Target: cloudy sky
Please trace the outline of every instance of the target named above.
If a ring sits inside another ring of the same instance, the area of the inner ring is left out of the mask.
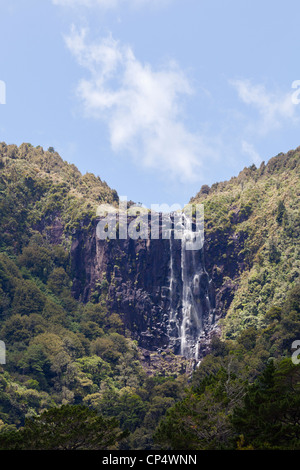
[[[93,172],[104,180],[122,196],[144,204],[186,204],[202,185],[227,180],[245,167],[265,161],[281,152],[300,146],[300,76],[299,45],[300,5],[298,0],[164,0],[9,0],[0,0],[0,141],[19,145],[23,142],[55,148],[65,160],[76,165],[82,173]]]

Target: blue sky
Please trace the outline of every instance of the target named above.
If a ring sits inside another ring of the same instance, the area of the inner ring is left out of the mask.
[[[0,80],[6,84],[6,104],[0,104],[0,141],[19,145],[23,142],[55,148],[65,160],[76,165],[82,173],[93,172],[104,180],[121,195],[147,206],[154,204],[185,204],[203,185],[226,180],[254,162],[258,166],[273,156],[299,146],[300,93],[291,85],[300,78],[299,50],[300,3],[295,0],[165,0],[9,0],[0,0]]]

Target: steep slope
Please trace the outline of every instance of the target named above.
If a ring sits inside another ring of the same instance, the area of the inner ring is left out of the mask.
[[[39,414],[46,409],[64,404],[84,404],[101,411],[103,415],[116,416],[124,429],[142,428],[145,419],[148,424],[139,432],[142,440],[152,442],[151,434],[160,417],[182,394],[186,378],[186,364],[181,357],[159,355],[141,350],[126,329],[122,318],[116,311],[108,309],[105,296],[99,299],[96,294],[84,303],[73,298],[74,280],[81,273],[71,250],[78,233],[86,240],[96,216],[96,207],[103,202],[113,205],[119,200],[117,194],[98,178],[91,174],[83,175],[73,166],[63,161],[58,154],[25,144],[19,146],[1,144],[0,193],[0,339],[6,343],[6,364],[0,367],[0,432],[22,426],[26,418]]]
[[[30,144],[25,143],[19,146],[0,143],[0,168],[1,172],[0,187],[2,195],[0,208],[1,212],[1,246],[17,253],[28,243],[32,229],[42,232],[54,243],[69,240],[74,230],[83,224],[84,219],[94,217],[97,205],[104,201],[114,205],[118,200],[118,196],[115,190],[110,189],[107,184],[97,177],[89,173],[82,175],[75,166],[64,161],[51,147],[49,151],[45,151],[40,147],[34,147]]]
[[[257,168],[254,165],[241,171],[239,175],[226,182],[213,184],[211,188],[204,185],[191,202],[204,204],[205,216],[205,256],[206,268],[216,287],[217,317],[227,319],[220,322],[224,338],[235,338],[244,328],[253,327],[260,328],[265,325],[265,314],[274,303],[280,307],[290,289],[299,281],[300,265],[300,247],[299,243],[300,225],[299,203],[300,189],[300,148],[285,154],[280,154]]]

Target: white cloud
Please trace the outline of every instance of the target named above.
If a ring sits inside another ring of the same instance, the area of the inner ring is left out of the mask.
[[[262,160],[260,156],[256,150],[255,150],[254,146],[246,141],[242,141],[242,151],[249,156],[252,162],[258,167],[262,162]]]
[[[286,122],[291,123],[295,123],[297,120],[296,112],[291,93],[272,92],[268,90],[262,85],[254,85],[248,80],[231,80],[230,82],[236,89],[240,98],[243,102],[256,108],[260,116],[260,120],[251,125],[252,129],[260,133],[264,134],[282,127]]]
[[[176,64],[168,63],[165,67],[155,70],[148,64],[143,64],[138,61],[130,47],[122,45],[110,36],[95,42],[87,42],[87,31],[82,28],[79,32],[73,27],[70,35],[65,38],[68,47],[80,65],[86,68],[90,73],[90,78],[81,80],[77,88],[77,93],[83,104],[86,116],[103,120],[109,127],[111,148],[116,152],[129,152],[143,166],[160,171],[167,171],[169,175],[178,176],[184,181],[190,181],[199,178],[199,172],[204,156],[209,158],[211,154],[210,148],[206,146],[202,137],[189,132],[180,118],[182,114],[181,97],[190,96],[192,91],[188,80]]]

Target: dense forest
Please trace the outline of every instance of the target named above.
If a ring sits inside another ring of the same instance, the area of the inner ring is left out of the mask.
[[[207,269],[216,286],[219,312],[218,328],[212,336],[205,355],[196,369],[191,369],[190,362],[167,351],[151,351],[156,367],[147,366],[143,351],[117,311],[111,311],[107,302],[109,285],[105,278],[87,302],[75,299],[72,290],[74,267],[70,253],[71,243],[78,230],[88,233],[100,202],[118,205],[118,194],[97,176],[89,173],[82,175],[75,166],[64,161],[54,150],[23,144],[19,147],[2,143],[0,150],[0,338],[6,345],[6,363],[0,366],[0,449],[152,449],[181,450],[300,449],[300,368],[295,345],[300,339],[300,244],[299,186],[300,149],[279,155],[257,168],[253,165],[229,181],[203,187],[191,201],[205,204],[205,236]]]

